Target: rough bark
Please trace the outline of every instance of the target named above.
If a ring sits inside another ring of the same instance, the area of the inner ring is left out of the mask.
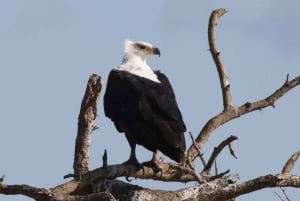
[[[22,194],[39,201],[74,201],[97,200],[107,200],[111,201],[118,200],[122,201],[131,200],[150,200],[165,201],[169,200],[178,201],[183,200],[196,201],[220,201],[229,200],[245,194],[253,192],[261,189],[275,187],[293,187],[300,188],[300,176],[285,174],[269,175],[262,176],[239,184],[236,183],[239,178],[239,175],[232,175],[217,179],[216,180],[191,187],[182,189],[175,191],[154,190],[145,188],[116,180],[102,180],[92,185],[90,190],[81,195],[63,194],[58,193],[57,188],[51,189],[43,189],[25,185],[8,185],[0,184],[0,193],[8,195]]]
[[[89,170],[89,157],[92,131],[98,128],[93,122],[96,118],[97,114],[97,104],[100,97],[100,93],[102,86],[101,77],[95,74],[92,74],[89,79],[87,85],[84,97],[83,98],[78,119],[78,127],[76,140],[75,145],[74,164],[73,162],[74,175],[73,175],[76,179],[80,178],[82,174],[86,174]],[[66,175],[65,177],[73,176],[72,175]]]

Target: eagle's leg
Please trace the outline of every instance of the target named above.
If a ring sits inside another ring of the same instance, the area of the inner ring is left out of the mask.
[[[152,168],[154,172],[161,172],[162,174],[162,169],[159,165],[160,162],[158,156],[158,152],[157,150],[153,152],[153,156],[151,160],[146,162],[143,162],[142,165],[148,167]]]
[[[179,164],[184,167],[188,166],[187,165],[186,161],[187,159],[186,151],[182,150],[182,152],[180,154],[180,163]]]
[[[132,144],[130,143],[131,150],[130,153],[130,158],[122,164],[130,164],[135,166],[139,168],[141,168],[141,165],[138,161],[136,157],[135,151],[136,147],[136,144],[132,143]]]

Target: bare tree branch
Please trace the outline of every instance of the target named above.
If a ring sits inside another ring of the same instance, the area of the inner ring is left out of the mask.
[[[90,200],[87,198],[102,198],[109,201],[120,200],[126,200],[126,198],[135,198],[137,201],[140,196],[145,196],[151,200],[163,201],[168,200],[187,200],[208,201],[206,200],[215,201],[219,201],[228,200],[239,196],[245,194],[266,188],[275,187],[293,187],[300,188],[300,177],[288,174],[279,174],[275,175],[268,175],[249,180],[240,184],[235,184],[240,177],[237,175],[230,175],[208,182],[203,183],[199,185],[174,191],[153,190],[144,188],[126,183],[115,180],[108,180],[103,183],[100,179],[98,183],[94,183],[95,189],[102,192],[102,193],[90,191],[90,194],[85,191],[85,195],[76,194],[72,195],[75,192],[66,194],[68,192],[58,190],[59,186],[53,189],[42,189],[24,185],[0,185],[0,193],[9,195],[22,194],[30,197],[36,200],[50,201],[83,200]]]
[[[240,191],[239,194],[240,195],[248,193],[265,188],[270,187],[293,187],[300,188],[300,177],[298,176],[287,174],[279,174],[277,175],[268,175],[259,177],[242,183],[237,186],[238,191]]]
[[[91,136],[92,132],[97,126],[94,125],[93,122],[96,118],[97,114],[97,104],[100,96],[100,92],[102,87],[101,77],[93,73],[89,78],[86,89],[85,94],[82,101],[79,115],[78,120],[78,125],[77,136],[75,146],[74,162],[73,164],[74,174],[75,178],[79,179],[82,174],[86,174],[89,169],[89,156],[91,140]]]
[[[237,112],[237,117],[238,117],[247,113],[252,112],[258,110],[262,110],[262,109],[270,106],[274,107],[276,101],[284,95],[289,91],[300,84],[300,76],[297,77],[289,81],[285,81],[283,85],[278,89],[266,98],[252,103],[248,102],[238,107]]]
[[[195,175],[195,173],[192,169],[183,167],[177,168],[180,166],[173,164],[163,163],[159,163],[159,167],[162,169],[162,172],[155,172],[152,168],[148,167],[144,167],[138,171],[135,166],[124,164],[112,165],[108,165],[105,169],[105,167],[98,168],[88,173],[82,177],[81,185],[84,186],[99,180],[108,179],[114,179],[118,177],[130,177],[142,179],[150,179],[162,181],[174,181],[181,182],[198,181],[202,182],[209,179],[209,177],[206,173]],[[78,187],[78,189],[80,188],[82,187]]]
[[[105,148],[104,153],[102,157],[102,161],[103,161],[102,167],[107,167],[108,163],[107,162],[107,152]]]
[[[298,159],[300,156],[300,151],[299,151],[295,153],[288,159],[288,160],[284,166],[282,170],[282,173],[290,173],[295,164],[295,163]]]
[[[290,81],[288,81],[288,75],[286,80],[282,86],[269,96],[266,98],[252,103],[248,102],[236,108],[232,105],[232,99],[230,91],[230,87],[227,73],[226,72],[225,67],[220,57],[220,53],[217,48],[216,41],[216,28],[218,19],[227,12],[226,9],[218,9],[212,12],[209,22],[208,34],[210,49],[211,53],[216,65],[218,72],[222,91],[223,99],[224,110],[219,114],[209,120],[202,129],[199,134],[195,141],[199,149],[201,150],[208,140],[212,134],[215,129],[233,119],[256,110],[260,110],[266,107],[270,106],[274,106],[275,102],[290,90],[296,86],[300,85],[300,76],[297,77]],[[198,154],[198,151],[195,145],[191,145],[187,152],[188,161],[194,161]]]
[[[284,195],[287,201],[291,201],[288,196],[285,189],[281,187],[280,188]]]
[[[192,140],[193,144],[195,147],[198,153],[199,158],[200,158],[202,163],[205,168],[206,164],[206,163],[202,153],[201,152],[197,145],[193,136],[191,132],[189,132],[190,136]]]
[[[92,184],[101,181],[109,179],[111,180],[120,177],[130,177],[142,179],[150,179],[162,181],[166,181],[185,182],[196,181],[202,183],[205,181],[211,180],[209,175],[205,172],[201,173],[195,173],[192,169],[179,166],[175,164],[159,163],[159,165],[162,169],[162,172],[154,172],[152,168],[148,167],[138,170],[135,166],[125,164],[109,165],[105,167],[98,168],[89,172],[82,176],[80,180],[73,180],[60,185],[55,187],[51,189],[54,194],[80,194]]]
[[[27,185],[8,185],[0,184],[0,194],[10,195],[14,195],[21,194],[34,199],[38,201],[79,201],[98,200],[111,201],[115,201],[114,197],[109,193],[107,192],[100,192],[93,194],[93,193],[86,195],[70,195],[55,193],[51,190],[46,189],[42,188],[38,188]]]
[[[216,32],[218,19],[226,13],[228,13],[226,9],[221,8],[221,9],[214,10],[211,15],[209,20],[208,33],[208,38],[210,50],[211,54],[216,66],[218,73],[223,96],[223,102],[224,110],[226,110],[231,107],[233,106],[231,94],[230,89],[229,78],[225,68],[225,66],[221,59],[220,52],[217,47],[217,42]]]
[[[207,164],[203,170],[204,171],[210,171],[216,159],[219,154],[223,149],[226,145],[227,146],[233,141],[238,139],[237,136],[231,136],[229,137],[218,145],[214,150],[210,158],[207,163]]]
[[[0,194],[11,195],[17,195],[19,194],[27,196],[36,200],[40,200],[47,201],[52,197],[52,195],[51,191],[43,188],[38,188],[27,185],[10,185],[0,184]]]
[[[208,121],[200,132],[199,136],[196,139],[197,144],[200,149],[202,149],[205,144],[208,140],[209,138],[212,134],[214,130],[225,123],[229,122],[231,120],[239,117],[243,115],[257,110],[261,110],[269,106],[274,106],[275,102],[289,91],[295,87],[300,85],[300,76],[299,76],[287,82],[286,82],[278,89],[269,96],[266,98],[252,103],[248,102],[240,106],[236,109],[235,109],[224,111],[216,116],[212,118]],[[191,159],[191,161],[195,159],[197,155],[197,151],[195,149],[193,145],[189,148],[188,153],[188,155]]]
[[[4,181],[5,175],[4,173],[1,178],[0,176],[0,184]]]
[[[229,143],[228,145],[229,149],[231,155],[236,159],[238,158],[238,156],[235,152],[234,148],[233,147],[233,143]]]
[[[284,200],[276,191],[275,193],[279,198],[281,201],[285,201]]]
[[[263,176],[253,179],[247,181],[240,184],[233,184],[228,186],[224,188],[217,189],[212,193],[215,195],[204,195],[202,199],[199,200],[205,200],[205,198],[208,200],[212,201],[216,201],[227,200],[233,198],[249,193],[266,188],[275,187],[288,187],[286,186],[300,188],[300,177],[287,174],[279,174],[277,175],[267,175]]]
[[[279,195],[280,194],[275,191],[274,193],[278,196],[281,201],[286,201],[284,200],[289,201],[291,201],[286,192],[284,188],[280,187],[281,190],[285,197],[286,198],[283,198]]]
[[[72,195],[56,196],[52,198],[51,197],[51,201],[99,201],[97,200],[106,201],[117,201],[111,193],[103,192],[97,192],[99,193],[94,193],[86,195]]]

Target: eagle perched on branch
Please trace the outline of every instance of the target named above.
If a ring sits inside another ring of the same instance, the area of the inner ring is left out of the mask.
[[[116,128],[119,132],[124,132],[129,144],[131,148],[130,159],[124,163],[130,163],[135,165],[139,165],[135,152],[136,144],[141,145],[154,153],[151,162],[155,164],[158,150],[175,161],[183,163],[185,156],[185,151],[186,147],[184,134],[186,127],[179,109],[176,100],[172,87],[166,75],[158,71],[154,71],[146,64],[146,58],[151,55],[160,55],[160,50],[152,44],[145,42],[134,42],[126,39],[125,44],[125,53],[122,63],[116,68],[111,70],[108,78],[106,91],[104,97],[104,107],[105,115],[113,121]]]

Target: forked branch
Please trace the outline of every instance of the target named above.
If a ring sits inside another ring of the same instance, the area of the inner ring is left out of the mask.
[[[297,77],[289,81],[287,76],[287,78],[282,86],[266,98],[255,102],[248,102],[238,107],[234,107],[231,95],[229,81],[228,76],[226,72],[225,66],[222,61],[220,57],[220,52],[217,47],[216,32],[216,28],[218,21],[218,19],[226,13],[226,9],[218,9],[212,12],[209,22],[208,34],[210,50],[212,56],[217,68],[221,86],[222,91],[223,99],[224,110],[219,114],[210,119],[204,126],[195,140],[197,147],[201,150],[209,139],[215,130],[220,126],[236,118],[248,113],[265,108],[265,107],[272,106],[274,107],[275,102],[293,88],[300,85],[300,76]],[[192,163],[198,155],[198,151],[196,147],[192,144],[187,152],[188,160]]]
[[[223,149],[224,147],[229,146],[231,145],[229,144],[233,142],[233,141],[238,139],[237,136],[231,136],[229,137],[225,140],[220,143],[214,150],[207,164],[203,170],[204,171],[210,171],[214,163],[214,162],[219,154]]]

